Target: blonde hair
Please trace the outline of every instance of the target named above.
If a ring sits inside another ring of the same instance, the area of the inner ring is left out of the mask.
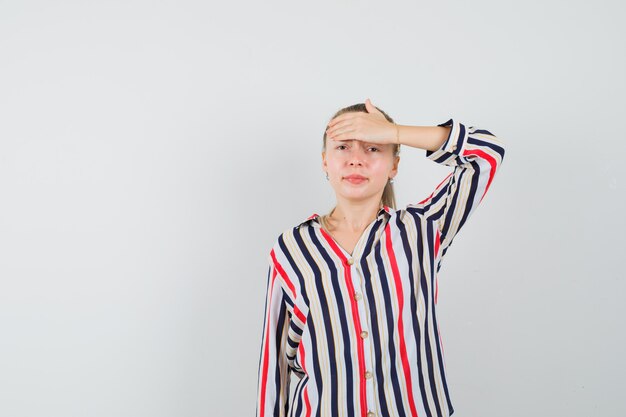
[[[394,189],[392,184],[387,180],[381,199],[381,206],[388,206],[395,209],[396,205]],[[365,103],[359,103],[345,107],[337,111],[330,119],[331,120],[342,114],[352,112],[363,112],[367,113]],[[328,230],[328,224],[327,220],[336,208],[336,205],[326,214],[319,217],[319,221],[324,229]],[[378,110],[379,110],[390,123],[395,123],[391,117],[378,107],[374,106]],[[393,150],[394,157],[400,154],[400,144],[394,144]],[[327,134],[324,132],[323,138],[322,151],[326,151]]]

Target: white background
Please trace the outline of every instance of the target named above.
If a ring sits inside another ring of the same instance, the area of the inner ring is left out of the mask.
[[[439,315],[455,417],[526,416],[624,416],[625,334],[624,213],[625,205],[625,7],[620,1],[428,2],[218,2],[180,1],[0,1],[0,416],[126,417],[254,416],[268,250],[278,234],[314,213],[326,213],[336,202],[321,168],[321,141],[325,125],[336,109],[370,99],[400,124],[433,125],[452,119],[489,130],[507,143],[507,154],[489,193],[448,251],[439,278]],[[450,170],[426,159],[423,150],[403,147],[396,190],[399,207],[423,199]]]

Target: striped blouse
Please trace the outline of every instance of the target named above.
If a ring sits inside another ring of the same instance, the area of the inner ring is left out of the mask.
[[[351,254],[341,247],[320,224],[317,213],[279,235],[268,256],[267,284],[258,373],[256,416],[302,417],[449,416],[454,411],[446,378],[444,355],[437,319],[438,274],[442,259],[457,233],[485,196],[504,157],[504,144],[487,130],[465,125],[452,119],[438,126],[452,126],[449,135],[438,151],[425,151],[429,160],[455,168],[426,199],[397,210],[384,205],[364,231]],[[291,396],[291,375],[296,375],[296,385]]]

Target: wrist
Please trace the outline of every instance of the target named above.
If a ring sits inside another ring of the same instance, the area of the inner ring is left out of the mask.
[[[394,123],[394,128],[395,126],[394,132],[394,136],[392,140],[392,144],[399,145],[401,145],[402,137],[402,131],[403,126]]]

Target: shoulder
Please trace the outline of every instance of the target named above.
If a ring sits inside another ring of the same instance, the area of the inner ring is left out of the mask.
[[[301,237],[303,233],[307,233],[307,229],[311,228],[313,227],[312,222],[314,222],[316,217],[312,215],[307,219],[290,227],[284,229],[277,235],[272,244],[270,256],[272,253],[276,254],[280,254],[291,250],[287,248],[293,248],[298,246],[297,242]]]

